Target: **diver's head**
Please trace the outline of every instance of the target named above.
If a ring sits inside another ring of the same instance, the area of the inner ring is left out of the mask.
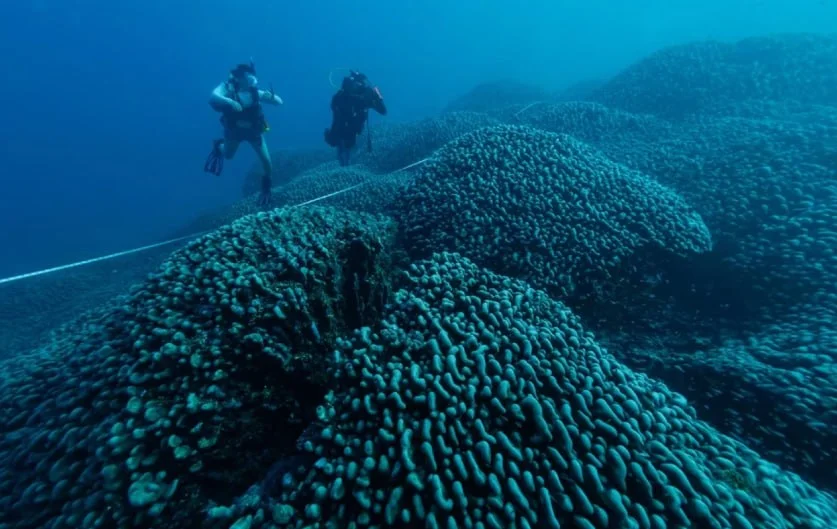
[[[342,88],[348,92],[353,93],[359,93],[367,86],[367,78],[365,74],[355,71],[351,71],[349,75],[345,77],[342,84]]]
[[[252,64],[240,64],[231,71],[231,76],[238,86],[246,88],[253,88],[257,86],[258,80],[254,66]]]

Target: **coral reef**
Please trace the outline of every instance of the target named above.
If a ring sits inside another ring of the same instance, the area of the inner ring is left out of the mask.
[[[730,43],[697,43],[665,49],[625,70],[580,102],[512,82],[481,85],[438,116],[412,123],[372,123],[373,152],[358,152],[352,166],[339,168],[327,150],[280,153],[271,212],[259,211],[253,196],[202,217],[178,234],[212,230],[163,259],[165,252],[74,271],[68,284],[50,277],[0,286],[4,357],[0,359],[0,529],[92,527],[182,529],[436,528],[473,529],[582,527],[588,529],[694,527],[748,529],[829,529],[837,517],[837,332],[837,185],[837,109],[833,36],[778,35]],[[128,293],[125,286],[154,271]]]
[[[752,99],[789,100],[833,106],[837,106],[837,96],[832,88],[837,82],[837,64],[833,59],[837,49],[837,35],[788,34],[748,38],[732,43],[725,43],[712,41],[691,43],[662,49],[622,72],[590,96],[595,101],[630,112],[651,113],[673,119],[679,119],[702,111],[723,101],[739,101]]]
[[[99,324],[87,326],[86,332],[35,355],[14,357],[2,364],[0,420],[0,527],[152,526],[181,527],[198,514],[208,499],[224,499],[263,471],[289,444],[286,435],[304,429],[325,389],[325,369],[336,338],[376,318],[387,297],[388,252],[394,228],[388,220],[333,210],[310,209],[251,215],[206,236],[173,254],[155,275]]]
[[[281,491],[268,503],[232,511],[241,525],[256,527],[508,527],[659,528],[673,526],[753,528],[827,527],[835,513],[834,502],[789,473],[785,473],[739,443],[700,422],[683,398],[643,375],[631,372],[602,350],[569,309],[526,284],[489,273],[457,255],[440,254],[411,266],[407,286],[394,294],[397,304],[376,329],[362,328],[339,348],[346,362],[337,364],[336,389],[327,399],[321,433],[303,447],[317,460],[304,472],[286,474]]]
[[[616,271],[628,264],[650,266],[648,259],[658,252],[686,255],[708,251],[712,241],[703,220],[679,196],[647,177],[616,164],[574,138],[530,128],[505,125],[467,134],[448,144],[399,197],[394,207],[412,257],[425,257],[436,250],[459,251],[481,265],[510,276],[519,277],[562,298],[576,294],[581,285],[594,289],[596,282],[618,281]],[[634,256],[642,252],[642,260]]]

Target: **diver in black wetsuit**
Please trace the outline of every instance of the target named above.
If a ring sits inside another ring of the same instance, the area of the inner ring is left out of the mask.
[[[337,148],[339,162],[342,167],[349,164],[350,152],[355,146],[357,137],[362,131],[368,120],[368,112],[370,108],[382,115],[386,115],[387,111],[383,98],[378,88],[370,85],[367,76],[359,72],[353,71],[344,78],[341,89],[332,97],[331,108],[333,115],[333,120],[330,128],[325,130],[324,136],[327,144]],[[371,151],[371,137],[367,146]]]

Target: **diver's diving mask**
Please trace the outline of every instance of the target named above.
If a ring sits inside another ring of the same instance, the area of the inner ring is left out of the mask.
[[[249,74],[249,73],[245,75],[244,79],[244,83],[247,88],[253,88],[257,86],[258,84],[258,78],[253,74]]]

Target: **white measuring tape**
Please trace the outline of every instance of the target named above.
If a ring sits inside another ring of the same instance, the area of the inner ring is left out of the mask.
[[[543,103],[543,101],[536,101],[527,105],[518,111],[513,114],[513,117],[518,118],[519,115],[525,111],[539,104]]]
[[[115,253],[60,266],[23,274],[11,277],[0,279],[0,284],[6,283],[55,272],[111,259],[156,248],[184,240],[200,236],[213,230],[205,231],[141,247]]]
[[[0,279],[0,284],[8,283],[73,268],[108,260],[164,246],[203,235],[215,230],[207,230],[149,245],[110,254],[64,265]],[[352,190],[368,183],[370,181],[365,181],[358,184],[289,207],[291,209],[301,207],[338,195]],[[425,163],[431,159],[431,156],[409,165],[391,172],[390,174],[394,174]]]

